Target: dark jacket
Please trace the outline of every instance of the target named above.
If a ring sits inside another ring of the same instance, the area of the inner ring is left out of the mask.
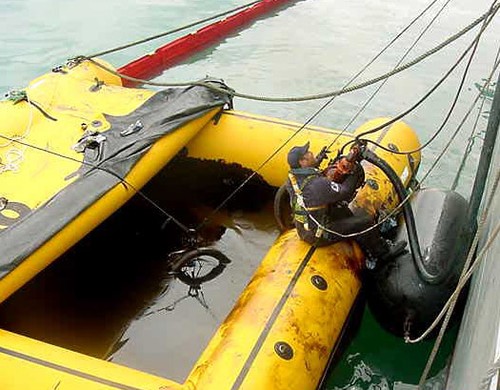
[[[302,195],[307,210],[303,210],[297,206],[297,196],[289,178],[287,182],[287,188],[291,201],[292,210],[295,210],[294,221],[300,237],[310,243],[316,242],[316,237],[317,225],[311,217],[311,216],[321,224],[329,227],[333,221],[339,219],[346,218],[352,215],[348,207],[348,204],[354,196],[359,185],[362,167],[360,165],[354,174],[348,175],[342,183],[336,183],[321,175],[321,172],[315,168],[300,168],[290,170],[290,174],[294,176]]]

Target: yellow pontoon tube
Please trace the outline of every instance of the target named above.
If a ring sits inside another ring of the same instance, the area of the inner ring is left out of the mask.
[[[157,92],[121,87],[121,80],[91,63],[85,62],[73,68],[64,68],[36,79],[23,91],[0,103],[0,303],[83,237],[128,200],[178,152],[229,101],[225,94],[217,94],[203,87],[173,89]]]
[[[353,241],[345,241],[323,248],[315,249],[301,241],[293,229],[283,234],[273,245],[228,317],[218,330],[192,371],[186,383],[198,389],[314,389],[318,385],[361,287],[358,274],[363,266],[363,253]],[[232,111],[225,111],[216,126],[209,124],[187,146],[189,155],[196,158],[219,159],[229,163],[237,163],[259,172],[266,181],[276,186],[284,182],[287,172],[286,154],[291,146],[311,141],[311,149],[317,151],[337,138],[333,151],[354,138],[351,134],[339,135],[338,131],[315,127],[309,127],[301,131],[291,143],[266,164],[261,166],[299,128],[299,124]],[[365,162],[366,183],[356,197],[353,207],[362,207],[374,214],[387,213],[396,206],[398,197],[389,180],[380,169]],[[381,145],[400,150],[413,150],[418,148],[419,142],[413,130],[401,122],[397,122],[372,138]],[[407,187],[420,164],[420,153],[409,156],[398,156],[382,150],[372,149],[380,157],[385,159]],[[364,124],[356,133],[376,127],[387,121],[383,117]]]
[[[267,389],[315,389],[325,370],[353,306],[361,286],[359,275],[364,259],[363,253],[354,241],[346,241],[316,249],[301,241],[293,229],[282,234],[274,243],[239,298],[232,311],[221,325],[182,384],[66,350],[0,330],[0,388],[19,390],[47,388],[67,389],[200,389],[204,390]],[[186,147],[188,155],[195,158],[237,163],[244,167],[258,172],[270,185],[279,186],[284,182],[287,172],[286,153],[291,146],[309,141],[313,150],[318,150],[332,141],[339,132],[323,128],[309,127],[301,132],[266,164],[261,165],[299,128],[299,124],[227,110],[214,121],[210,121],[210,109],[201,130],[193,130],[188,140],[178,141],[177,145]],[[365,167],[367,183],[358,193],[354,204],[375,213],[386,213],[396,205],[397,198],[392,186],[379,169],[367,163]],[[415,149],[420,144],[413,131],[404,123],[398,122],[387,128],[375,138],[380,144],[401,150]],[[389,163],[405,185],[409,184],[420,161],[419,153],[409,156],[394,156],[382,150],[374,151]],[[344,134],[338,138],[333,151],[352,139],[354,135]],[[117,86],[111,87],[113,94],[130,93]],[[363,128],[372,128],[384,121],[377,119]],[[92,220],[95,225],[97,218],[83,217],[84,221]],[[71,240],[79,239],[72,229],[74,235]],[[71,172],[78,167],[74,166],[67,170]],[[134,90],[133,97],[140,93]],[[89,81],[87,87],[95,84]]]

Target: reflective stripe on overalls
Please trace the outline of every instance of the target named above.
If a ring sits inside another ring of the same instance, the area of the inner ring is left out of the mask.
[[[315,211],[326,208],[326,205],[317,206],[313,207],[306,207],[302,194],[302,190],[309,181],[316,177],[312,175],[306,177],[303,181],[301,186],[299,186],[296,177],[290,171],[288,175],[291,184],[294,191],[296,201],[292,203],[292,209],[295,222],[296,221],[303,225],[303,226],[306,231],[310,231],[310,229],[307,216],[308,216],[310,211]],[[320,225],[318,224],[315,235],[318,239],[321,237],[324,231]]]

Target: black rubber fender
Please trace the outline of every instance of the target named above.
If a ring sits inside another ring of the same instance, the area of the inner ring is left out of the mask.
[[[289,194],[286,187],[286,183],[282,184],[276,192],[274,199],[274,203],[273,207],[274,215],[278,228],[282,233],[294,227],[291,210],[290,203],[290,199]]]

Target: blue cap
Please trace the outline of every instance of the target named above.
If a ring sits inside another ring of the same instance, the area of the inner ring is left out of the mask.
[[[301,146],[296,146],[291,149],[288,153],[288,157],[287,158],[289,166],[293,169],[296,168],[300,168],[299,160],[309,151],[309,143],[308,141],[305,145]]]

